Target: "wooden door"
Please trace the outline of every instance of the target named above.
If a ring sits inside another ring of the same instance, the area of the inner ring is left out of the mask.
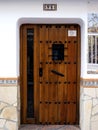
[[[75,25],[52,25],[46,24],[48,25],[25,25],[21,26],[21,58],[20,56],[21,62],[20,60],[21,65],[20,69],[21,69],[20,79],[21,83],[21,103],[22,103],[21,107],[22,111],[21,110],[22,123],[26,123],[49,124],[78,124],[79,118],[79,79],[80,75],[79,73],[80,67],[79,69],[80,63],[80,51],[79,53],[80,47],[80,29],[79,25],[73,24]]]

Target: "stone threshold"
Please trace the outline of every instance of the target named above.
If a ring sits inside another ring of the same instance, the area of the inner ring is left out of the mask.
[[[79,126],[77,125],[32,125],[26,124],[28,125],[21,125],[19,129],[20,130],[80,130]]]

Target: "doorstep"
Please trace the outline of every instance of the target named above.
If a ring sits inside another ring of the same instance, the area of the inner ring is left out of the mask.
[[[20,130],[80,130],[79,126],[69,125],[31,125],[25,124],[27,125],[21,125],[19,129]]]

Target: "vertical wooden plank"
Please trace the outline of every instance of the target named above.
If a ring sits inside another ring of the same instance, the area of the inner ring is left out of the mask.
[[[49,51],[49,46],[48,42],[49,38],[48,40],[49,30],[47,25],[45,25],[45,36],[44,34],[45,38],[45,50],[44,54],[45,58],[45,62],[44,65],[45,63],[44,70],[44,75],[45,89],[45,108],[44,106],[45,110],[44,112],[45,114],[44,113],[45,119],[45,124],[48,124],[49,120],[48,121],[49,109],[49,105],[48,101],[49,97],[49,85],[48,80],[49,82],[48,74],[49,76],[48,71],[48,64],[47,64],[49,60],[47,59],[49,59],[48,55]]]
[[[77,104],[76,109],[77,109],[76,113],[77,111],[76,116],[76,123],[79,124],[79,105],[80,101],[79,103],[80,99],[80,72],[81,66],[80,68],[81,64],[81,56],[80,58],[81,50],[81,36],[79,35],[81,35],[80,31],[80,27],[78,24],[76,28],[77,28],[77,68],[78,66],[77,71]]]
[[[23,38],[22,39],[23,35],[23,26],[21,24],[20,31],[20,91],[21,105],[21,123],[23,123],[23,115],[22,117],[23,113],[23,110],[22,112],[23,108],[22,97],[22,90],[21,92],[22,88],[23,80],[22,74],[23,76],[22,72],[23,74],[22,65],[23,67],[22,60],[22,53],[23,51],[22,46],[23,42],[22,44]]]
[[[66,29],[64,25],[60,25],[62,26],[59,28],[59,42],[61,42],[61,44],[64,44],[64,52],[65,58],[64,56],[64,61],[59,61],[58,72],[59,72],[65,76],[63,77],[59,76],[58,79],[59,82],[58,87],[58,103],[59,101],[58,106],[58,119],[60,123],[60,124],[64,124],[65,123],[66,125],[66,119],[67,115],[66,117],[67,111],[67,103],[66,105],[67,99],[67,82],[66,84],[67,80],[67,56],[66,58],[67,52],[67,46],[66,42],[67,38],[67,33]]]
[[[23,82],[22,86],[23,84],[23,96],[22,94],[23,102],[23,108],[24,106],[23,111],[23,122],[26,123],[26,117],[27,103],[27,26],[24,26],[23,29],[23,46],[22,44],[23,52],[23,62],[22,60],[23,66],[23,74],[22,72],[23,76],[22,74],[23,80],[26,82]]]
[[[39,81],[39,55],[40,57],[39,48],[39,29],[38,25],[35,25],[34,28],[34,36],[35,34],[34,39],[34,111],[35,121],[38,125],[39,121],[39,84],[40,86]]]
[[[40,28],[40,68],[42,68],[43,73],[41,78],[40,76],[40,103],[41,101],[40,108],[40,122],[42,122],[44,124],[48,122],[48,83],[47,85],[48,79],[48,66],[47,64],[48,60],[47,62],[48,58],[48,43],[47,45],[48,37],[48,27],[47,29],[46,25],[42,25]]]
[[[48,69],[49,76],[48,74],[49,78],[49,84],[50,82],[49,87],[49,124],[53,124],[57,122],[57,74],[56,76],[53,72],[52,74],[52,70],[58,69],[57,68],[57,64],[54,63],[52,59],[52,44],[57,40],[57,31],[55,27],[56,26],[51,25],[49,29],[49,39],[50,41],[49,46],[51,49],[49,49],[49,66],[48,64],[49,68],[48,66],[49,70]]]
[[[68,36],[68,63],[69,61],[68,70],[68,104],[72,103],[70,104],[72,105],[68,105],[68,111],[72,109],[74,109],[74,105],[73,102],[76,103],[76,96],[77,98],[76,94],[77,88],[76,84],[77,80],[76,81],[77,77],[76,79],[77,75],[76,76],[77,70],[76,72],[77,68],[77,65],[76,67],[77,63],[77,59],[76,61],[77,54],[76,53],[77,49],[76,51],[77,42],[76,44],[77,38],[77,36]],[[72,115],[70,118],[70,116],[68,116],[68,121],[66,121],[71,123],[76,121],[72,120],[69,119],[72,117],[72,119],[73,119],[73,116],[77,116],[73,114]],[[75,30],[74,26],[72,26],[68,29],[71,30]],[[70,108],[71,107],[73,108]]]
[[[25,122],[24,121],[24,116],[23,118],[24,114],[23,109],[24,108],[23,101],[23,95],[22,91],[23,85],[23,25],[21,25],[20,30],[20,86],[22,87],[20,87],[21,101],[21,123]]]
[[[74,40],[73,42],[74,37],[70,36],[68,36],[68,61],[69,59],[68,63],[69,61],[68,70],[68,103],[70,104],[72,101],[72,97],[74,94],[74,93],[73,89],[74,91],[73,87],[74,89],[74,84],[73,83],[76,77],[76,69],[74,67],[74,63],[73,65],[75,52],[74,44]],[[68,117],[67,120],[68,118],[67,122],[70,123],[74,122],[71,120],[73,116],[73,112],[72,115],[69,115],[70,112],[69,111],[70,110],[71,110],[72,107],[73,109],[73,105],[68,105]],[[69,28],[69,30],[72,30],[74,28]]]
[[[76,104],[70,103],[69,105],[68,103],[68,108],[67,113],[68,119],[67,117],[68,121],[67,119],[68,122],[67,123],[72,125],[73,123],[73,125],[76,124],[76,113],[77,115],[76,110]]]
[[[45,120],[44,115],[44,111],[45,97],[45,88],[44,77],[43,73],[44,75],[44,67],[45,63],[44,65],[45,61],[45,55],[44,57],[45,48],[45,26],[44,25],[40,25],[39,28],[39,39],[40,53],[40,68],[38,69],[42,69],[42,72],[38,72],[41,73],[42,73],[40,77],[40,75],[39,73],[40,81],[40,96],[39,111],[40,115],[39,116],[39,122],[43,124],[44,124]]]

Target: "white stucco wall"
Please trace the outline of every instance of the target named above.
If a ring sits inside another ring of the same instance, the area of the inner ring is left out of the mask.
[[[73,23],[75,22],[81,24],[81,38],[82,36],[81,43],[81,50],[82,48],[83,52],[81,52],[81,77],[87,77],[86,71],[87,67],[87,2],[85,1],[71,0],[67,1],[63,0],[48,0],[50,1],[44,0],[35,0],[37,1],[27,0],[29,1],[23,0],[18,1],[12,0],[3,0],[5,1],[0,1],[0,44],[0,60],[1,58],[0,65],[0,77],[17,77],[19,74],[19,32],[18,34],[19,25],[22,23],[28,23],[41,22],[39,21],[49,23],[49,22],[68,23]],[[56,3],[57,5],[57,11],[43,11],[43,4],[45,3]],[[56,18],[63,18],[63,20],[56,20]],[[35,18],[46,18],[44,19],[36,19],[35,21]],[[53,19],[49,20],[49,18],[54,18],[54,21]],[[81,21],[78,21],[78,19],[81,19]],[[47,19],[48,17],[48,21]]]

